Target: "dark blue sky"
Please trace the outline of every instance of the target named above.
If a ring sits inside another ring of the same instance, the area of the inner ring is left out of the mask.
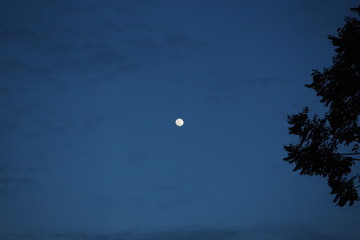
[[[111,0],[64,0],[60,1],[38,0],[1,0],[0,9],[0,239],[96,240],[101,239],[254,239],[359,239],[360,231],[358,226],[360,211],[359,206],[340,208],[334,206],[325,178],[299,176],[291,171],[293,167],[282,161],[286,154],[281,146],[297,139],[288,136],[286,115],[300,111],[305,104],[315,111],[323,111],[314,93],[303,85],[311,81],[311,69],[330,66],[334,51],[326,34],[334,34],[346,15],[352,15],[348,8],[358,6],[358,1],[346,0],[243,1]],[[181,129],[173,123],[180,116],[186,121]]]

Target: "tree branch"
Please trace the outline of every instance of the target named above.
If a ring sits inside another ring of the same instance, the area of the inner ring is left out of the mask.
[[[356,158],[350,157],[341,156],[342,158],[349,159],[349,158],[355,161],[360,161],[360,159]]]
[[[360,161],[360,159],[348,157],[345,157],[345,159],[350,158],[355,161]]]

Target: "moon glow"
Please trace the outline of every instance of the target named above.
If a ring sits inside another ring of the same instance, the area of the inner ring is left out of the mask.
[[[180,127],[184,125],[184,123],[183,119],[179,118],[177,120],[176,118],[175,124],[179,127]]]

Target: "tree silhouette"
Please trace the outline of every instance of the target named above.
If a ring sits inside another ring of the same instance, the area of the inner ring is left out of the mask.
[[[300,141],[296,144],[290,144],[284,147],[288,155],[284,160],[295,165],[294,171],[300,171],[299,175],[316,175],[327,178],[331,193],[335,195],[333,202],[342,207],[348,204],[352,206],[355,201],[360,201],[357,190],[360,186],[360,172],[354,173],[354,167],[360,160],[359,144],[360,142],[360,124],[359,120],[360,108],[360,20],[352,17],[345,17],[345,25],[337,30],[338,37],[328,36],[335,48],[336,55],[333,59],[333,66],[325,69],[321,72],[314,69],[312,73],[313,83],[304,85],[314,90],[328,111],[321,117],[315,114],[312,118],[309,118],[309,108],[305,107],[302,112],[288,116],[289,134],[298,136]],[[350,8],[360,16],[360,6],[356,8]]]

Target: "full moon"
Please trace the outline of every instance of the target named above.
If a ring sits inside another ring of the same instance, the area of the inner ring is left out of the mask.
[[[184,122],[183,119],[179,118],[177,120],[176,118],[175,124],[179,127],[183,126]]]

